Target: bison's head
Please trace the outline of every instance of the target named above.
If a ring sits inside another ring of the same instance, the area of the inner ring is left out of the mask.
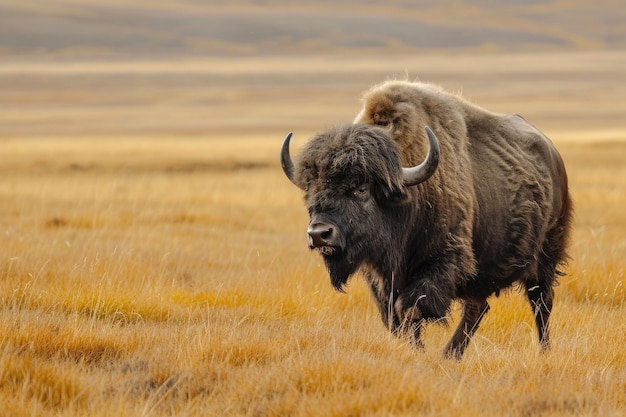
[[[426,180],[435,172],[439,157],[439,146],[436,138],[430,129],[426,128],[430,144],[430,150],[426,160],[416,167],[402,168],[398,147],[382,128],[364,124],[355,124],[338,127],[317,135],[305,146],[296,165],[292,160],[289,151],[290,133],[284,140],[281,151],[281,164],[286,175],[291,181],[305,192],[305,199],[310,217],[310,222],[307,231],[310,248],[320,251],[330,275],[333,286],[341,292],[350,275],[364,264],[378,265],[391,262],[402,235],[406,235],[411,212],[409,188]]]

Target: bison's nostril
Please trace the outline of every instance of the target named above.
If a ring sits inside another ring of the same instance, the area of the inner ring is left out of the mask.
[[[309,243],[311,247],[319,247],[332,245],[332,243],[334,236],[334,231],[333,227],[327,224],[318,222],[310,225],[307,231],[309,239]]]

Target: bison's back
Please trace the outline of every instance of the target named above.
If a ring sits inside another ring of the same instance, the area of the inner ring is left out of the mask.
[[[459,291],[475,292],[484,297],[516,281],[532,279],[539,269],[549,264],[551,269],[564,260],[571,210],[567,188],[567,179],[561,158],[549,139],[520,116],[493,113],[434,85],[404,81],[387,81],[370,89],[363,97],[363,107],[354,122],[378,125],[386,129],[399,148],[404,166],[422,162],[427,152],[427,142],[423,126],[430,126],[440,141],[441,155],[437,172],[426,182],[419,185],[415,193],[417,206],[426,205],[432,209],[422,214],[422,222],[429,225],[431,256],[452,250],[457,252],[460,271],[469,279],[467,288],[462,285]],[[554,245],[557,250],[549,251],[547,245]],[[550,252],[550,260],[545,258],[545,252]],[[420,236],[424,232],[417,230],[415,235]]]

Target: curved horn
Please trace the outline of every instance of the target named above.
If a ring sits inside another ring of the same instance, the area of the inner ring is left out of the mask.
[[[292,132],[288,133],[283,142],[281,148],[281,165],[284,172],[288,179],[294,184],[298,186],[295,180],[294,174],[295,170],[295,166],[291,158],[289,148],[290,141],[292,136]]]
[[[416,166],[408,168],[402,168],[403,178],[403,182],[405,186],[413,186],[425,181],[433,175],[437,168],[439,162],[440,150],[438,140],[430,128],[427,125],[425,128],[430,144],[429,152],[425,160],[420,164]]]

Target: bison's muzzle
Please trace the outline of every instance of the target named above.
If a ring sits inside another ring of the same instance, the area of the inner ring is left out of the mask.
[[[337,234],[333,226],[325,223],[317,222],[309,225],[307,231],[308,235],[309,245],[312,248],[317,248],[325,246],[334,246]]]
[[[310,249],[319,249],[321,253],[329,255],[333,254],[338,250],[343,251],[345,247],[345,240],[342,233],[337,226],[329,222],[321,221],[317,219],[312,219],[307,229],[308,241]]]

